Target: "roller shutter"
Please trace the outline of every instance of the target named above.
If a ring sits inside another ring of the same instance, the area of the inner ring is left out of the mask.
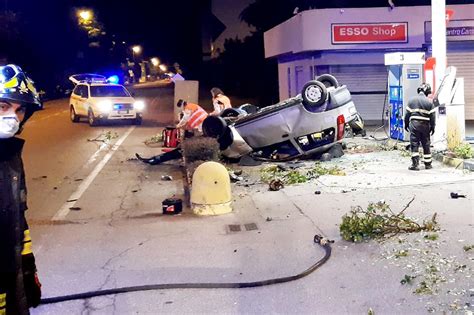
[[[455,66],[457,69],[457,76],[464,78],[465,105],[465,120],[474,120],[474,45],[472,45],[470,53],[466,51],[462,52],[458,50],[450,51],[448,49],[447,58],[447,62],[448,66]]]
[[[329,66],[329,72],[337,78],[340,84],[346,85],[351,93],[357,109],[365,121],[381,121],[387,87],[388,71],[386,65],[377,64],[372,65],[333,65]]]

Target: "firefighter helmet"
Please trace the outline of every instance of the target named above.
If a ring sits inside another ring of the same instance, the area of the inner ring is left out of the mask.
[[[430,84],[426,83],[422,83],[417,89],[417,93],[421,93],[422,92],[427,96],[432,93],[432,90]]]
[[[42,105],[37,91],[32,80],[25,74],[19,66],[10,64],[5,66],[0,66],[0,100],[17,103],[33,112],[42,108]]]
[[[230,181],[229,175],[227,169],[220,163],[210,161],[202,164],[195,170],[192,181],[191,200],[193,211],[195,214],[202,215],[216,215],[228,213],[232,211],[231,204],[232,199]]]

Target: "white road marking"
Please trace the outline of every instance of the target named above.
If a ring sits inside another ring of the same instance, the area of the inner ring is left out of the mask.
[[[77,189],[67,200],[71,200],[71,202],[67,202],[59,209],[57,213],[53,216],[52,221],[56,221],[63,220],[69,213],[71,207],[74,207],[75,203],[80,199],[83,194],[88,188],[110,159],[120,146],[131,133],[135,128],[135,126],[133,126],[115,143],[111,149],[88,176],[80,185]],[[93,156],[97,154],[97,151]]]

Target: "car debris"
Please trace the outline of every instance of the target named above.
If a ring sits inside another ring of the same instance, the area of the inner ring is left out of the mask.
[[[451,192],[450,195],[452,199],[465,198],[467,197],[464,195],[453,192]]]
[[[269,190],[272,191],[278,191],[284,188],[284,185],[282,181],[277,179],[270,181],[269,186]]]
[[[173,179],[173,177],[169,175],[163,175],[162,177],[161,175],[161,180],[164,181],[172,181]]]

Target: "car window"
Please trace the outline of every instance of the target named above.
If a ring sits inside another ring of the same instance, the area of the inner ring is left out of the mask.
[[[109,86],[103,85],[105,86],[91,86],[91,96],[94,97],[129,97],[130,95],[126,89],[124,87],[120,86]]]
[[[80,93],[81,89],[81,86],[79,85],[75,87],[73,91],[73,95],[74,94],[79,96],[81,92]]]

